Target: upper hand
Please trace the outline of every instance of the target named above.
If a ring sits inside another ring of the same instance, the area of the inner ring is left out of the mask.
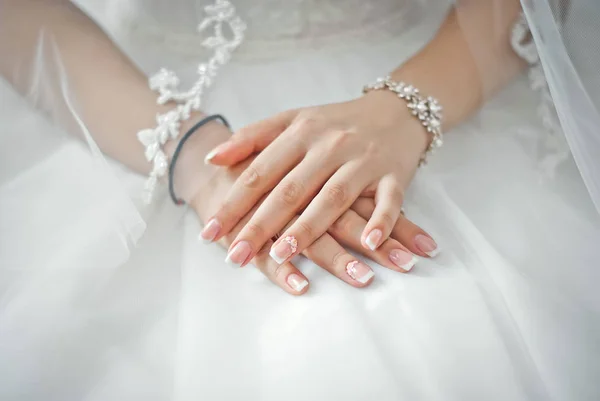
[[[300,214],[297,220],[287,228],[271,250],[271,255],[279,264],[288,261],[315,241],[362,195],[375,197],[375,208],[361,235],[361,246],[371,250],[377,249],[389,236],[400,214],[404,191],[413,176],[422,153],[426,149],[429,137],[420,124],[392,94],[378,91],[352,101],[289,111],[245,128],[233,136],[231,140],[215,149],[207,158],[213,164],[232,165],[257,152],[261,152],[238,178],[213,218],[221,226],[215,240],[227,235],[253,207],[261,203],[233,241],[230,251],[241,243],[251,251],[247,259],[238,261],[242,265],[249,262],[275,234],[280,233],[296,215]],[[414,246],[415,251],[423,256],[428,255]]]

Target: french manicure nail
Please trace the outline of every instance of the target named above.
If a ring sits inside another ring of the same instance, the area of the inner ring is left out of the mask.
[[[240,265],[247,259],[251,252],[251,248],[250,244],[246,241],[241,241],[235,245],[229,252],[226,257],[225,262],[231,265]]]
[[[199,238],[205,243],[209,243],[213,241],[218,235],[222,227],[220,223],[217,219],[213,218],[207,223],[201,232]]]
[[[221,152],[228,146],[229,142],[226,142],[221,144],[216,147],[205,156],[204,163],[209,165],[213,158]]]
[[[352,261],[346,265],[346,270],[348,275],[353,279],[357,281],[362,284],[367,283],[374,275],[372,269],[365,264],[358,261]]]
[[[217,148],[214,149],[207,154],[204,160],[204,162],[206,165],[210,164],[210,163],[214,157],[218,154],[219,150],[218,146]]]
[[[295,291],[300,292],[308,285],[308,281],[302,277],[294,273],[293,273],[288,276],[286,282],[287,280],[288,285]]]
[[[389,258],[392,263],[406,271],[410,271],[414,266],[418,260],[412,253],[398,249],[394,249],[389,254]]]
[[[272,246],[269,255],[279,264],[283,263],[287,259],[296,252],[298,243],[295,237],[291,236],[286,236],[278,243]]]
[[[216,147],[205,156],[204,163],[206,164],[210,164],[213,158],[219,154],[225,151],[230,147],[233,145],[231,141],[228,141],[221,144]]]
[[[435,257],[440,253],[440,249],[434,240],[427,236],[422,234],[418,234],[415,238],[415,244],[417,248],[430,257]]]
[[[366,245],[373,251],[375,251],[379,245],[383,235],[382,231],[378,229],[373,229],[366,238],[365,241]]]

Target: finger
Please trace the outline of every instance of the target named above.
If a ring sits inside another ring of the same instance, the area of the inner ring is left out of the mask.
[[[276,263],[268,256],[268,252],[273,241],[269,241],[264,248],[257,253],[252,261],[253,263],[267,278],[287,292],[293,295],[300,295],[305,293],[308,289],[309,283],[306,277],[291,263],[287,263],[280,265]],[[233,239],[245,225],[258,207],[258,204],[236,225],[228,235],[222,237],[219,242],[226,248],[230,245]],[[244,249],[238,249],[233,252],[244,252]],[[231,257],[229,253],[226,258],[227,262]],[[197,210],[196,205],[192,203],[192,207]],[[201,235],[199,239],[205,241]]]
[[[349,208],[369,182],[369,173],[361,161],[357,160],[341,166],[327,182],[292,226],[286,230],[282,236],[272,247],[270,254],[278,263],[282,263],[289,259],[299,252],[301,252],[318,238]]]
[[[395,239],[405,246],[409,250],[415,254],[424,257],[434,257],[440,252],[440,248],[429,234],[421,228],[413,223],[403,215],[401,214],[392,230],[391,237]],[[362,218],[367,219],[370,217],[375,207],[373,199],[365,198],[360,197],[350,208],[358,213]]]
[[[403,195],[400,187],[395,178],[391,175],[386,175],[380,181],[377,190],[375,202],[375,207],[361,236],[362,245],[367,248],[373,251],[377,249],[389,236],[399,217],[403,200]]]
[[[318,265],[343,281],[355,287],[364,287],[368,285],[373,281],[374,273],[372,269],[366,264],[349,253],[334,239],[329,234],[325,233],[306,249],[303,252],[304,255]]]
[[[217,240],[223,235],[227,234],[239,221],[242,216],[246,215],[262,196],[271,190],[304,156],[305,149],[297,145],[297,141],[289,139],[284,133],[255,158],[236,180],[230,190],[221,206],[211,220],[215,221],[214,225],[219,227],[216,236],[211,238]]]
[[[305,207],[315,195],[324,182],[328,179],[338,166],[329,162],[327,166],[323,166],[319,163],[324,159],[316,153],[310,154],[291,171],[269,194],[245,227],[241,231],[234,243],[243,242],[248,243],[253,250],[261,249],[268,240],[285,229],[293,218],[295,222],[298,211]]]
[[[381,265],[396,271],[407,272],[411,270],[418,261],[416,257],[405,247],[400,243],[394,239],[390,238],[386,240],[374,251],[363,248],[361,240],[361,234],[368,222],[352,210],[348,210],[332,225],[328,231],[331,236],[342,245],[354,250],[371,259]]]
[[[207,154],[205,159],[205,163],[223,166],[231,166],[245,159],[254,153],[259,152],[265,148],[288,127],[297,113],[294,109],[276,115],[245,127],[236,132],[230,140],[220,145]]]
[[[309,282],[305,276],[290,262],[279,265],[268,256],[269,247],[266,247],[253,258],[253,264],[271,281],[280,287],[285,291],[293,295],[300,295],[308,292]]]
[[[303,251],[303,255],[330,273],[351,285],[357,287],[363,287],[371,283],[374,276],[373,270],[367,265],[357,259],[349,253],[334,239],[326,232],[312,244]],[[298,219],[298,215],[287,224],[288,228]]]

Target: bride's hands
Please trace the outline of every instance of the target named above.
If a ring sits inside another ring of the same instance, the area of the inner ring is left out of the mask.
[[[393,227],[392,238],[385,240],[377,250],[373,251],[363,248],[360,242],[360,236],[375,207],[373,200],[368,198],[358,198],[347,211],[328,228],[328,232],[319,237],[315,242],[303,250],[302,254],[329,272],[352,286],[363,287],[371,282],[374,274],[371,268],[358,260],[342,246],[350,248],[386,267],[399,272],[405,272],[411,269],[416,261],[412,253],[400,242],[411,242],[416,236],[424,243],[435,243],[425,232],[402,216]],[[203,176],[208,180],[202,179],[202,187],[196,186],[198,194],[189,199],[190,205],[195,209],[201,220],[207,223],[201,237],[206,240],[212,239],[219,228],[209,217],[218,207],[237,179],[252,161],[251,159],[230,168],[217,170]],[[273,240],[269,239],[264,247],[251,255],[248,248],[239,246],[229,253],[228,259],[252,261],[269,279],[290,294],[299,295],[308,290],[308,279],[290,262],[279,264],[269,257],[268,252]],[[237,223],[227,235],[221,236],[219,241],[223,246],[228,247],[254,214],[259,206],[257,205]]]
[[[361,232],[359,242],[366,250],[376,250],[388,238],[400,216],[404,190],[414,174],[421,156],[428,144],[429,135],[392,93],[376,91],[353,101],[289,111],[260,122],[243,129],[207,156],[207,162],[218,165],[232,165],[257,152],[261,152],[235,182],[213,219],[219,227],[214,239],[230,234],[252,208],[253,216],[247,220],[233,241],[230,252],[241,246],[248,251],[248,258],[235,261],[242,265],[249,262],[275,234],[285,230],[272,249],[271,256],[279,263],[285,262],[317,240],[361,196],[374,196],[375,206]],[[411,238],[412,252],[429,257],[432,250]],[[286,228],[287,223],[298,214],[298,218]]]

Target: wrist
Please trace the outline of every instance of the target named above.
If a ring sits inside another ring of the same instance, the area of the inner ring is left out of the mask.
[[[428,148],[432,140],[432,136],[416,117],[412,114],[405,101],[399,98],[394,92],[387,90],[375,90],[367,93],[361,98],[363,105],[362,107],[382,132],[389,132],[394,136],[402,138],[401,146],[405,157],[409,157],[417,164],[422,156]]]
[[[210,121],[196,130],[186,141],[181,148],[176,163],[173,167],[174,169],[173,181],[174,191],[178,198],[183,199],[187,204],[201,190],[206,187],[211,180],[216,171],[215,167],[204,163],[204,158],[209,151],[218,145],[228,140],[231,135],[229,129],[218,121]],[[171,160],[181,138],[197,123],[207,116],[199,113],[181,123],[180,134],[178,138],[165,144],[164,148],[169,160]]]
[[[479,108],[482,102],[482,91],[479,72],[471,60],[470,54],[460,57],[452,52],[452,47],[444,44],[437,38],[430,42],[427,46],[401,66],[390,74],[393,80],[406,82],[418,88],[422,94],[436,98],[444,108],[443,130],[447,131],[466,120],[471,114]]]

